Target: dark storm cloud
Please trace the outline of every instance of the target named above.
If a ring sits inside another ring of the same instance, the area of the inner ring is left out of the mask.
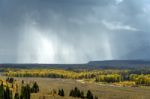
[[[28,62],[49,63],[65,63],[86,62],[92,60],[119,59],[149,59],[150,57],[146,53],[150,53],[149,49],[150,49],[149,31],[150,22],[149,18],[150,6],[150,2],[147,0],[143,0],[139,1],[135,0],[11,0],[1,0],[0,3],[0,62],[16,62],[20,63],[23,62],[30,63]]]

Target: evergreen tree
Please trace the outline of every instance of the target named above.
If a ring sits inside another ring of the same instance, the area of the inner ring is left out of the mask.
[[[90,90],[88,90],[87,95],[87,99],[93,99],[93,95]]]
[[[84,99],[84,93],[85,92],[81,91],[80,96],[82,99]]]
[[[58,95],[61,95],[61,90],[59,88],[58,93]]]
[[[58,94],[58,95],[62,96],[65,96],[64,91],[63,89],[59,89]]]
[[[12,93],[7,85],[5,92],[4,90],[4,99],[12,99]]]
[[[0,86],[0,99],[4,99],[4,91],[5,91],[3,86],[3,82]]]
[[[71,90],[69,96],[74,96],[74,90]]]
[[[72,91],[71,89],[69,96],[76,97],[84,98],[84,92],[79,90],[76,86]]]
[[[26,86],[22,86],[21,90],[21,94],[20,98],[23,99],[30,99],[31,91],[31,89],[28,83]]]
[[[19,94],[17,93],[15,93],[14,99],[19,99]]]
[[[77,93],[77,97],[81,97],[81,95],[80,90],[77,90],[76,95]]]
[[[27,84],[25,88],[25,92],[26,98],[24,99],[30,99],[30,93],[31,95],[30,89],[31,91],[29,84]]]
[[[74,96],[77,97],[77,92],[78,88],[76,87],[75,86],[74,92]]]
[[[97,95],[96,97],[95,95],[95,99],[98,99]]]
[[[32,87],[31,90],[32,93],[36,93],[39,92],[39,87],[37,83],[38,82],[35,82]]]
[[[24,80],[22,80],[22,85],[24,85]]]
[[[61,96],[64,96],[64,91],[65,90],[61,89]]]

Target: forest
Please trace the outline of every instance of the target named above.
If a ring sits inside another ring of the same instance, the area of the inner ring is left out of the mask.
[[[59,69],[18,69],[20,70],[12,69],[8,69],[7,71],[2,74],[9,77],[37,77],[54,78],[71,79],[88,80],[99,83],[99,82],[121,84],[121,82],[124,86],[128,85],[133,86],[150,86],[150,74],[147,73],[148,70],[147,70],[144,72],[139,71],[141,72],[130,70],[118,70],[114,69],[96,70],[82,70],[78,71]],[[124,83],[125,82],[127,83]]]
[[[40,88],[37,82],[27,83],[23,80],[22,80],[20,85],[18,85],[18,84],[14,78],[6,78],[6,80],[2,80],[1,78],[0,91],[0,99],[31,99],[31,94],[35,93],[39,93],[40,89]],[[98,99],[98,97],[93,95],[93,94],[89,89],[86,93],[85,95],[84,91],[82,91],[76,87],[74,89],[70,90],[70,92],[68,96],[73,97],[84,99]],[[67,96],[67,94],[66,94],[64,89],[62,87],[60,90],[59,88],[57,92],[57,89],[52,89],[49,93],[49,95],[53,96],[57,96],[55,95],[62,97]],[[44,94],[42,99],[46,99],[44,97]]]
[[[84,99],[138,99],[147,99],[148,96],[149,98],[150,84],[150,69],[145,67],[141,68],[113,68],[109,66],[110,67],[100,68],[91,68],[93,69],[87,68],[74,67],[70,68],[71,67],[63,68],[58,67],[53,68],[47,67],[47,68],[40,66],[42,67],[26,67],[28,65],[24,65],[25,67],[22,67],[18,65],[17,66],[10,67],[13,65],[8,65],[8,68],[2,67],[0,69],[1,78],[0,79],[0,97],[3,99],[77,99],[75,98]],[[137,94],[138,92],[139,96],[133,94]],[[142,97],[140,93],[144,93],[142,95]],[[43,66],[47,66],[49,65],[45,65]]]

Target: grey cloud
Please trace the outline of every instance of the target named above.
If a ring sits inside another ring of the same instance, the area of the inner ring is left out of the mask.
[[[149,28],[150,24],[148,20],[149,15],[147,10],[146,5],[150,4],[149,0],[136,1],[138,0],[43,0],[12,0],[14,1],[6,0],[1,0],[0,3],[0,62],[14,62],[21,63],[23,62],[28,63],[32,62],[43,63],[81,63],[86,62],[92,60],[100,60],[123,59],[149,59],[149,55],[144,53],[150,53],[149,49],[150,43],[149,38]]]

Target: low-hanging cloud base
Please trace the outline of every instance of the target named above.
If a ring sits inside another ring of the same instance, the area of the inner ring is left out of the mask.
[[[150,13],[150,0],[43,0],[15,0],[11,1],[7,0],[1,0],[0,3],[0,63],[85,63],[91,60],[131,60],[135,59],[150,60],[150,46],[149,33],[150,19],[149,21]]]

